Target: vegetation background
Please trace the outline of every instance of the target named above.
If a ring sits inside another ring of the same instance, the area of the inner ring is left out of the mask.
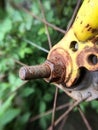
[[[44,62],[48,54],[40,50],[34,46],[35,44],[49,50],[48,41],[46,36],[46,32],[44,24],[39,21],[35,19],[27,13],[23,11],[15,9],[10,3],[9,1],[5,0],[1,0],[0,3],[0,130],[29,130],[33,129],[36,130],[44,130],[48,127],[51,122],[51,114],[31,123],[31,118],[38,114],[46,111],[52,108],[55,90],[55,88],[53,85],[49,84],[42,80],[37,80],[26,82],[21,81],[18,75],[19,69],[23,64],[31,65],[40,64]],[[45,11],[47,21],[66,30],[67,26],[75,8],[76,4],[76,0],[53,0],[55,1],[49,0],[42,0]],[[29,10],[38,16],[42,18],[42,15],[40,7],[39,0],[12,0],[17,4],[22,5],[25,9]],[[93,109],[93,112],[98,113],[98,105],[97,101],[93,101],[89,103],[82,103],[81,106],[82,110],[86,113],[87,108]],[[54,30],[49,26],[49,31],[53,45],[59,41],[63,36],[63,34]],[[63,91],[59,90],[59,96],[63,95]],[[66,96],[65,97],[68,101],[71,99]]]

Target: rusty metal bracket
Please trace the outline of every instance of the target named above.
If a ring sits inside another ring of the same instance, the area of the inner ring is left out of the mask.
[[[91,95],[87,101],[94,100],[92,99],[98,98],[98,79],[97,77],[98,73],[97,69],[98,71],[98,37],[96,36],[91,40],[89,40],[85,42],[80,42],[75,35],[72,28],[71,28],[59,43],[54,46],[50,51],[48,55],[47,60],[42,65],[32,66],[25,66],[21,68],[19,74],[21,79],[25,80],[29,80],[39,78],[43,78],[48,82],[55,84],[64,91],[71,97],[77,100],[80,98],[84,98],[90,93]],[[96,83],[95,81],[96,78]]]
[[[72,28],[68,31],[68,32],[59,43],[54,46],[51,50],[48,55],[48,57],[47,59],[51,61],[52,56],[53,57],[57,57],[58,54],[62,55],[62,58],[65,65],[66,71],[65,77],[63,82],[65,83],[67,87],[70,87],[76,83],[80,76],[80,71],[82,67],[83,69],[83,67],[90,71],[93,71],[98,70],[98,47],[97,42],[98,38],[96,38],[96,41],[94,40],[95,38],[90,41],[91,40],[89,40],[85,42],[80,42],[75,35]]]
[[[98,34],[98,12],[97,14],[98,9],[98,5],[97,1],[92,0],[92,1],[85,0],[82,5],[71,28],[67,31],[66,35],[51,49],[49,53],[46,61],[42,65],[32,66],[25,66],[21,68],[19,74],[21,79],[25,80],[29,80],[39,78],[43,78],[48,82],[55,84],[73,98],[77,100],[88,97],[88,94],[92,95],[86,100],[89,101],[98,98]],[[90,13],[88,13],[88,9],[90,10]]]

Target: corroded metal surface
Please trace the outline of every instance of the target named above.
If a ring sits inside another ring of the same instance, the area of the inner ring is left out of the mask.
[[[66,72],[66,68],[64,60],[61,54],[58,54],[57,51],[55,55],[55,51],[51,54],[51,58],[50,59],[46,61],[50,67],[51,68],[51,72],[50,77],[49,76],[46,80],[49,82],[51,82],[62,83],[64,80]]]
[[[71,87],[72,86],[76,83],[80,76],[81,67],[83,67],[90,71],[94,71],[98,70],[98,65],[97,61],[98,53],[98,45],[96,43],[97,40],[94,38],[95,40],[93,42],[91,41],[82,42],[78,41],[77,37],[75,35],[72,28],[69,31],[59,43],[54,46],[51,50],[48,55],[48,58],[47,59],[51,61],[51,57],[54,57],[58,55],[58,54],[62,55],[61,61],[65,64],[66,73],[64,78],[63,83],[66,84],[67,87]],[[96,61],[93,60],[96,59]]]
[[[27,80],[41,78],[48,78],[50,75],[51,71],[48,65],[48,64],[45,63],[41,65],[31,66],[25,66],[20,69],[19,74],[20,78],[23,80]]]
[[[87,100],[89,101],[98,98],[98,34],[98,13],[96,13],[98,10],[98,3],[93,0],[91,1],[85,0],[79,11],[79,12],[76,17],[75,21],[64,37],[51,49],[49,53],[46,61],[44,64],[35,66],[26,66],[20,69],[20,70],[19,74],[21,79],[26,80],[39,78],[43,78],[48,82],[55,84],[64,91],[71,97],[77,100],[81,99],[85,99],[89,94],[90,96]],[[90,12],[88,14],[88,10],[89,8]]]
[[[71,97],[76,100],[80,100],[85,98],[89,95],[87,94],[90,94],[90,97],[85,100],[87,101],[91,101],[95,99],[98,99],[98,71],[90,72],[91,71],[86,71],[85,75],[82,79],[81,82],[80,82],[72,87],[73,88],[66,88],[63,84],[57,85],[56,83],[56,86],[63,90],[65,93]]]
[[[55,84],[65,91],[69,96],[77,100],[80,98],[84,98],[89,94],[91,94],[90,99],[89,97],[88,101],[98,98],[98,74],[97,69],[98,71],[98,37],[96,36],[91,40],[89,40],[85,42],[80,42],[75,35],[72,28],[71,28],[59,43],[54,46],[50,51],[48,55],[47,59],[44,64],[35,66],[25,66],[21,68],[19,74],[21,79],[26,80],[39,78],[43,78],[48,82]]]
[[[52,57],[51,61],[47,60],[46,60],[44,64],[33,66],[27,66],[21,67],[20,71],[19,72],[19,77],[23,80],[28,80],[42,78],[46,78],[44,79],[48,82],[55,82],[59,83],[63,82],[65,74],[65,67],[63,63],[64,62],[60,62],[61,55],[60,55],[56,57]]]

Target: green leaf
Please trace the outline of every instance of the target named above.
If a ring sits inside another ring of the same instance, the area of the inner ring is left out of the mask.
[[[24,33],[25,31],[25,23],[21,23],[19,27],[19,31],[20,33]]]
[[[14,87],[10,89],[13,91],[19,84],[20,86],[20,82],[21,84],[22,82],[19,77],[18,77],[14,74],[11,72],[10,71],[8,79],[10,84]]]
[[[52,100],[53,98],[54,97],[50,94],[46,93],[43,98],[46,102],[48,102]]]
[[[46,34],[45,33],[45,28],[43,27],[44,28],[40,28],[39,32],[38,30],[38,35]]]
[[[33,20],[31,16],[30,18],[29,15],[26,17],[26,22],[25,26],[27,30],[30,30],[32,25]]]
[[[8,18],[7,18],[3,21],[2,22],[0,25],[0,41],[2,41],[6,33],[10,31],[12,27],[12,21]]]
[[[40,119],[40,126],[41,126],[43,130],[46,130],[47,124],[46,118],[44,117]]]
[[[53,11],[49,11],[47,14],[47,21],[53,21],[54,20],[53,15]]]
[[[45,1],[44,4],[44,5],[47,10],[50,10],[50,8],[51,10],[50,3],[49,1]]]
[[[9,109],[5,111],[6,112],[2,114],[4,115],[0,116],[0,126],[3,126],[7,124],[13,120],[18,114],[19,116],[20,110],[21,109],[9,108]]]
[[[15,10],[13,10],[13,22],[22,22],[23,20],[23,19],[19,11]]]
[[[41,113],[45,111],[46,109],[46,103],[44,101],[40,101],[40,105],[39,112]]]
[[[3,103],[2,104],[0,107],[0,118],[5,112],[5,110],[6,112],[11,105],[13,97],[14,99],[14,94],[12,95]]]
[[[22,91],[22,95],[23,97],[27,97],[35,92],[36,91],[32,88],[28,87],[26,89],[25,87]]]
[[[37,2],[34,2],[32,5],[32,9],[33,13],[37,15],[39,12],[38,7],[39,9],[39,6]]]
[[[98,101],[95,101],[95,100],[91,102],[91,107],[97,111],[98,113]]]
[[[2,99],[4,99],[6,95],[5,94],[7,91],[8,89],[10,92],[10,85],[7,81],[7,84],[6,82],[4,83],[0,83],[0,99],[4,100]],[[1,102],[2,102],[2,101],[1,100]]]
[[[21,118],[21,122],[24,124],[27,122],[30,116],[30,113],[28,112],[24,114]]]

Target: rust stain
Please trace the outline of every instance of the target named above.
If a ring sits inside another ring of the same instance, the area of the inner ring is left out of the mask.
[[[92,31],[92,27],[90,27],[86,30],[88,31]]]
[[[93,55],[98,54],[98,49],[94,46],[92,47],[86,47],[83,49],[84,50],[80,52],[76,59],[76,64],[77,62],[78,67],[84,66],[84,67],[88,68],[88,66],[85,66],[85,61],[87,60],[87,56],[88,58],[90,54],[95,54]],[[90,65],[90,64],[89,63],[89,65]],[[97,68],[96,67],[96,69],[97,69]]]
[[[91,0],[88,0],[88,4],[90,1]]]
[[[74,34],[76,37],[77,38],[78,37],[76,32],[74,32]]]
[[[91,32],[94,33],[98,31],[98,29],[93,28]]]
[[[51,76],[49,78],[50,82],[54,82],[61,83],[65,80],[66,70],[66,69],[63,56],[61,54],[60,55],[56,49],[50,54],[49,61],[54,64],[53,70],[51,72]]]
[[[82,21],[79,23],[82,24],[84,22]]]
[[[82,52],[78,55],[76,59],[76,64],[77,62],[78,67],[82,66],[84,63],[84,51]],[[81,59],[81,57],[82,57],[82,58]]]
[[[77,20],[79,18],[77,15]]]
[[[95,37],[90,41],[95,44],[98,43],[98,36],[96,37]]]
[[[91,33],[95,33],[98,32],[98,29],[96,28],[92,28],[94,27],[90,26],[90,24],[88,24],[84,27],[87,28],[87,31],[91,31]],[[81,24],[81,23],[80,22],[80,24]]]
[[[76,20],[77,21],[79,17],[77,15]]]
[[[88,24],[84,27],[87,28],[91,25]]]

